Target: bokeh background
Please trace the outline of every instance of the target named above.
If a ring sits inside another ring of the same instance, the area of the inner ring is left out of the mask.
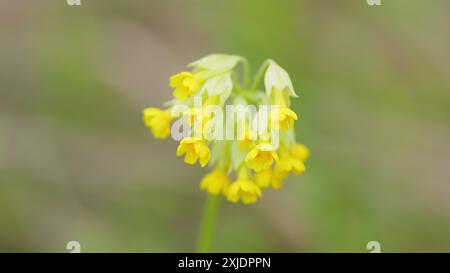
[[[254,71],[265,58],[272,58],[289,71],[300,98],[293,103],[300,117],[296,130],[300,139],[313,151],[305,175],[290,178],[281,191],[269,190],[256,206],[233,205],[222,199],[212,250],[223,252],[366,252],[367,241],[380,241],[383,252],[450,251],[450,31],[450,2],[446,0],[382,0],[382,6],[372,8],[363,0],[275,0],[154,1],[82,0],[81,7],[69,7],[64,0],[19,1],[1,0],[0,8],[0,251],[66,252],[67,241],[79,240],[83,251],[119,251],[174,252],[194,250],[205,195],[197,187],[206,170],[186,165],[175,154],[177,144],[171,140],[155,140],[141,122],[141,110],[148,106],[159,106],[171,96],[168,77],[184,68],[187,63],[210,53],[231,53],[249,57]]]

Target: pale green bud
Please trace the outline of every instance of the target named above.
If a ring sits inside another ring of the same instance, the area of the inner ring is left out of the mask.
[[[294,90],[291,80],[288,73],[274,61],[270,60],[269,65],[265,73],[265,77],[264,79],[267,97],[271,98],[271,93],[275,90],[281,92],[285,92],[287,96],[298,97]]]
[[[214,77],[206,81],[203,86],[201,92],[201,94],[207,93],[208,97],[220,96],[220,104],[224,104],[225,102],[228,98],[232,91],[233,87],[233,82],[231,78],[231,73],[227,73],[222,75]]]
[[[192,67],[199,70],[208,70],[226,72],[231,70],[237,65],[239,61],[242,61],[242,57],[237,55],[215,54],[211,54],[189,64],[188,67]]]

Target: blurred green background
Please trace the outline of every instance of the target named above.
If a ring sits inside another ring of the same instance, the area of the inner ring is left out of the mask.
[[[205,1],[83,0],[80,7],[69,7],[64,0],[16,1],[0,2],[0,251],[66,252],[66,242],[79,240],[83,251],[153,251],[174,252],[194,250],[205,194],[197,187],[206,170],[185,165],[175,154],[177,142],[155,140],[141,122],[141,110],[148,106],[159,106],[171,96],[167,77],[185,68],[187,63],[210,53],[230,53],[249,57],[254,71],[265,58],[272,58],[289,71],[300,99],[293,102],[301,118],[296,127],[299,139],[313,151],[304,176],[290,177],[281,191],[269,190],[255,206],[233,205],[222,199],[212,250],[223,252],[366,252],[367,241],[379,240],[383,252],[450,251],[450,32],[450,2],[446,0],[382,0],[382,6],[372,8],[363,0],[297,0],[223,0]]]

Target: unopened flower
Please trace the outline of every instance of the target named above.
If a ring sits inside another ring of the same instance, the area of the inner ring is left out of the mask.
[[[269,60],[267,69],[265,75],[265,80],[264,78],[265,83],[266,91],[267,96],[272,100],[277,100],[276,102],[289,107],[290,102],[289,97],[298,97],[294,90],[291,80],[288,73],[281,67],[277,63],[272,60]],[[282,104],[279,97],[277,97],[280,93],[284,98]]]

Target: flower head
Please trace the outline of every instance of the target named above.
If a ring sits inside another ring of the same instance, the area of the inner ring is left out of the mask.
[[[198,161],[201,167],[208,165],[213,169],[204,176],[200,183],[200,189],[212,195],[223,195],[231,202],[248,204],[255,203],[262,195],[262,190],[271,187],[278,190],[290,173],[299,174],[305,171],[305,162],[310,152],[306,146],[296,143],[295,138],[294,124],[298,117],[291,107],[291,98],[297,97],[288,72],[271,59],[263,63],[253,84],[249,85],[248,68],[248,61],[239,55],[212,54],[188,64],[189,71],[180,72],[170,78],[170,85],[173,89],[174,99],[166,103],[170,108],[166,110],[155,108],[144,109],[143,114],[144,124],[150,129],[156,138],[166,138],[170,135],[171,123],[175,119],[172,126],[174,139],[180,140],[176,153],[177,156],[184,156],[184,162],[194,166]],[[264,79],[265,92],[260,90],[262,75]],[[244,69],[236,70],[237,65],[242,65]],[[236,176],[236,180],[231,182],[230,176]],[[243,72],[242,77],[236,74]],[[232,111],[228,113],[229,105]]]
[[[147,108],[143,110],[143,119],[146,126],[151,129],[152,133],[155,138],[166,139],[170,134],[170,125],[172,118],[169,111],[163,110],[156,108]]]
[[[257,172],[267,169],[271,167],[274,161],[279,160],[276,152],[272,145],[267,143],[263,143],[255,146],[246,156],[245,160],[249,168]]]
[[[205,141],[199,138],[189,137],[185,137],[180,143],[177,150],[177,156],[181,156],[185,153],[185,158],[184,160],[187,164],[194,165],[199,159],[201,167],[203,167],[207,164],[211,157],[211,153],[209,148]]]

